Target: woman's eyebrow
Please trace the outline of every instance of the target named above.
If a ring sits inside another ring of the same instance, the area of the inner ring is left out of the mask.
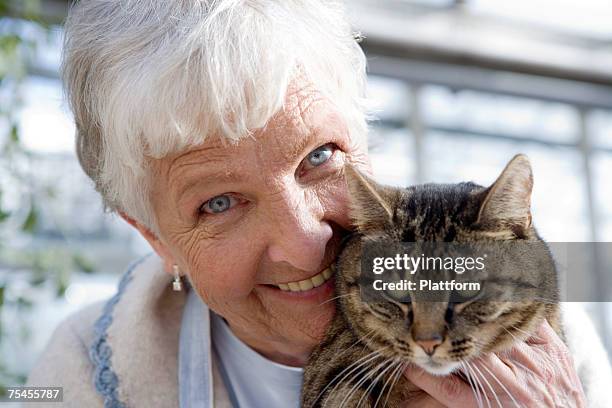
[[[222,183],[237,182],[244,180],[243,176],[233,171],[225,170],[207,171],[203,171],[191,174],[178,182],[175,190],[177,199],[180,200],[188,191],[197,186]]]

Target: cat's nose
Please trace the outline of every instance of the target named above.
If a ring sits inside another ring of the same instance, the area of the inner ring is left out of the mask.
[[[426,354],[430,356],[434,354],[435,350],[443,341],[443,337],[440,335],[434,335],[426,338],[418,338],[420,337],[415,338],[415,342],[424,350]]]

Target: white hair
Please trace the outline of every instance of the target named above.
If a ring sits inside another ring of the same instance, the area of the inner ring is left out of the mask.
[[[107,209],[124,212],[152,230],[157,232],[157,223],[151,207],[149,193],[148,158],[159,158],[202,143],[208,135],[218,134],[230,141],[237,141],[263,126],[282,107],[289,82],[298,70],[303,72],[322,94],[329,98],[346,120],[352,135],[366,133],[364,98],[365,86],[365,57],[353,36],[341,2],[326,0],[82,0],[71,7],[66,24],[62,66],[63,81],[76,123],[77,135],[77,151],[81,165],[101,194]]]

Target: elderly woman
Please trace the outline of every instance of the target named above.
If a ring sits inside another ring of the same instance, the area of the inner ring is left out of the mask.
[[[61,324],[30,377],[30,385],[64,386],[64,405],[79,407],[204,407],[211,406],[272,407],[298,406],[303,365],[334,315],[332,275],[329,268],[339,252],[340,241],[352,227],[347,216],[348,200],[342,169],[349,162],[367,172],[368,162],[364,108],[365,59],[350,30],[340,5],[331,1],[80,0],[71,10],[66,25],[63,77],[77,127],[77,150],[80,162],[109,209],[119,214],[146,238],[156,253],[135,263],[122,278],[117,294],[105,304],[91,306]],[[512,390],[522,405],[535,406],[562,392],[577,406],[584,406],[584,395],[567,349],[554,334],[548,332],[540,339],[557,358],[558,370],[534,370],[551,374],[533,379],[520,370],[492,387],[501,399],[505,389]],[[405,373],[422,391],[423,406],[471,406],[476,403],[469,386],[453,378],[437,378],[410,369]],[[523,358],[529,367],[541,367],[545,360],[536,352]]]

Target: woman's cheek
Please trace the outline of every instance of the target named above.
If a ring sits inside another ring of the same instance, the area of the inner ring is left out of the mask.
[[[332,212],[333,213],[343,213],[348,212],[349,198],[348,190],[345,181],[343,177],[338,177],[325,184],[320,185],[316,192],[317,197],[324,209],[326,213]]]
[[[254,279],[255,275],[254,266],[257,262],[249,262],[249,254],[239,250],[232,251],[228,250],[218,251],[202,250],[199,257],[192,264],[190,269],[191,273],[191,278],[199,293],[204,297],[217,299],[221,297],[225,300],[238,298],[246,296],[250,293],[254,285]],[[233,245],[237,248],[241,247]]]

